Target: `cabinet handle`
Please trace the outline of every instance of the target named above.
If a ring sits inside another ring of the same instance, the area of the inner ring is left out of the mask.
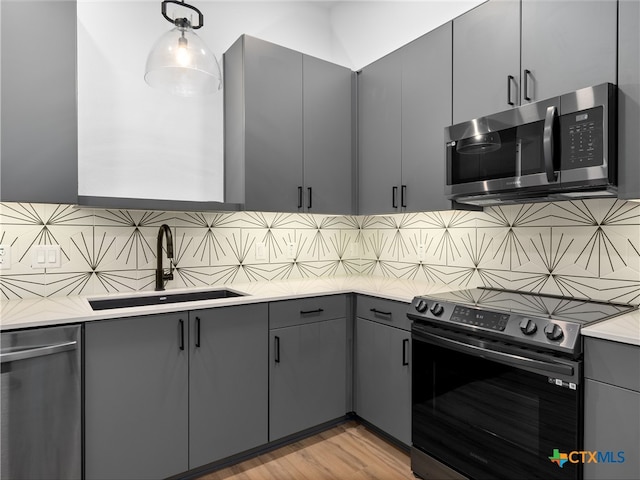
[[[302,186],[298,186],[298,208],[302,208],[303,204],[303,190]]]
[[[397,203],[397,192],[398,188],[397,186],[393,186],[392,189],[392,208],[398,208]]]
[[[372,308],[369,310],[375,314],[383,315],[387,316],[391,316],[392,314],[392,312],[386,312],[378,310],[376,308]]]
[[[524,99],[528,101],[532,100],[529,94],[529,78],[531,75],[531,71],[526,69],[524,71],[523,87],[524,91]]]
[[[307,208],[310,209],[312,208],[312,188],[310,187],[308,187],[308,203]]]
[[[274,349],[275,347],[275,352],[274,357],[275,363],[280,363],[280,338],[277,336],[274,337],[275,342]]]
[[[507,84],[507,103],[512,106],[515,104],[512,100],[512,96],[511,87],[514,80],[514,76],[510,75],[508,75]]]
[[[322,308],[318,308],[318,309],[306,311],[300,311],[301,316],[302,315],[306,315],[314,313],[320,313],[324,311]]]
[[[407,359],[407,348],[409,343],[409,339],[405,339],[403,340],[402,359],[402,364],[403,366],[407,366],[409,365],[409,361]]]
[[[185,347],[184,342],[184,322],[181,318],[179,321],[180,339],[180,343],[179,348],[180,350],[184,350]]]
[[[200,329],[201,327],[200,322],[200,318],[198,317],[196,317],[196,334],[195,347],[198,348],[200,347]]]
[[[405,208],[407,207],[406,202],[407,187],[406,185],[402,185],[401,188],[401,205],[404,209]]]

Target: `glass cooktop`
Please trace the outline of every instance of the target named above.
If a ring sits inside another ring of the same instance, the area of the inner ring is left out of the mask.
[[[427,295],[432,300],[440,300],[462,305],[480,308],[486,310],[506,311],[536,317],[570,321],[584,325],[599,322],[636,309],[638,307],[631,305],[602,302],[531,293],[483,288],[475,288]]]

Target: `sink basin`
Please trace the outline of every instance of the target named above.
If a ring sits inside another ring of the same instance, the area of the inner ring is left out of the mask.
[[[201,291],[182,293],[161,293],[149,296],[142,296],[138,295],[129,297],[124,297],[90,300],[89,303],[93,310],[101,310],[154,305],[159,305],[175,303],[237,297],[244,296],[244,294],[229,290],[223,289]]]

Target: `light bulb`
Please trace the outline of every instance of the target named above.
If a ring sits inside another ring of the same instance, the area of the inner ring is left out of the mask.
[[[179,66],[186,67],[191,64],[191,56],[189,52],[187,39],[182,35],[178,40],[178,47],[176,53],[176,59]]]

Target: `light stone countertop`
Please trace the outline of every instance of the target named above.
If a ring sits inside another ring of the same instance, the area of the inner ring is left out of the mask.
[[[369,295],[392,300],[410,303],[414,296],[431,294],[451,290],[449,286],[421,281],[383,277],[359,276],[269,281],[227,285],[204,288],[189,288],[166,290],[168,294],[205,290],[226,289],[245,294],[244,296],[160,305],[93,311],[88,300],[120,297],[154,295],[158,292],[132,292],[95,296],[73,296],[1,301],[0,306],[0,330],[50,326],[73,323],[81,323],[96,320],[211,308],[217,307],[267,302],[324,295],[353,293]],[[582,333],[586,336],[611,340],[640,346],[640,311],[635,311],[582,329]]]
[[[444,285],[411,280],[364,276],[347,276],[341,277],[269,281],[227,285],[218,285],[206,288],[188,288],[167,290],[163,293],[172,294],[199,291],[226,289],[245,294],[244,296],[147,306],[93,311],[88,300],[138,296],[150,296],[159,293],[154,291],[120,293],[96,296],[77,296],[42,298],[2,301],[0,305],[0,330],[6,330],[85,322],[104,319],[203,309],[217,307],[267,302],[324,295],[352,293],[359,293],[409,303],[414,296],[450,290],[451,288]]]
[[[581,331],[584,336],[603,339],[630,344],[640,346],[640,311],[636,310],[630,313],[616,317],[606,321],[597,323],[594,325],[583,328]]]

